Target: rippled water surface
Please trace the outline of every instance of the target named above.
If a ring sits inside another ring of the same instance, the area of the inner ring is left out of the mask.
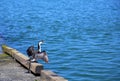
[[[48,54],[50,60],[49,64],[45,64],[42,60],[38,61],[43,64],[44,64],[45,69],[49,69],[55,72],[61,76],[62,76],[70,81],[120,81],[120,1],[118,0],[1,0],[0,3],[0,44],[4,43],[14,48],[15,48],[25,54],[26,54],[26,50],[28,46],[33,45],[37,48],[37,44],[39,40],[43,39],[45,42],[42,46],[42,50],[46,50]]]

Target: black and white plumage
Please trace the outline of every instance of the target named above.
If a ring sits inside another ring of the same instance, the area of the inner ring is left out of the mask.
[[[34,46],[32,46],[28,47],[27,51],[26,51],[28,56],[31,58],[28,60],[35,61],[38,59],[41,59],[45,61],[47,64],[48,62],[48,56],[46,52],[47,51],[41,51],[41,45],[43,42],[44,41],[40,41],[38,44],[38,50],[34,50]]]
[[[44,41],[42,39],[38,44],[38,52],[41,52],[41,43],[42,45]]]

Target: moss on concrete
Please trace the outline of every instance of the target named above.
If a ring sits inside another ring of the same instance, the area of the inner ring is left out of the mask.
[[[13,61],[13,59],[7,54],[0,54],[0,65],[4,65],[9,63]]]
[[[0,59],[8,58],[10,56],[7,54],[0,54]]]

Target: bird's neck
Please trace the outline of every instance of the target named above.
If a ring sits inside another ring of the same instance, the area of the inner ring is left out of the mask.
[[[41,44],[39,42],[38,47],[38,51],[41,52]]]

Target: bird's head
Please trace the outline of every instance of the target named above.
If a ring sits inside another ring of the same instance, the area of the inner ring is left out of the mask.
[[[39,40],[39,45],[44,43],[44,41],[42,39],[40,42]]]

